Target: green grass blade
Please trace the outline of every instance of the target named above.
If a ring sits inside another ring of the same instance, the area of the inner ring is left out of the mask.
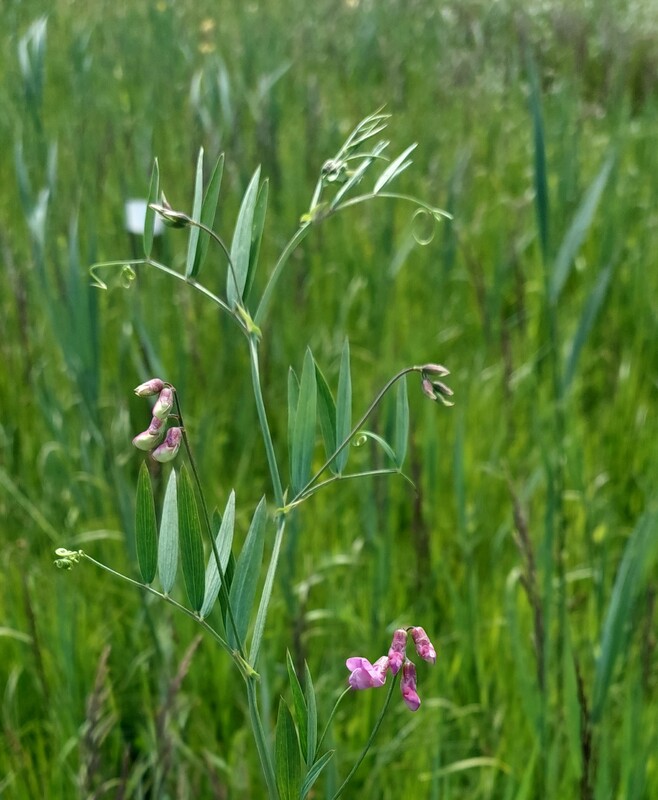
[[[241,304],[248,276],[256,205],[258,197],[258,191],[260,175],[260,167],[258,167],[253,175],[243,198],[234,231],[230,252],[233,268],[228,270],[227,281],[227,296],[228,302],[231,307]]]
[[[316,362],[317,407],[321,430],[326,454],[328,458],[336,451],[336,410],[333,396],[325,378]],[[335,460],[330,463],[329,467],[332,472],[336,474]]]
[[[231,490],[216,538],[216,545],[223,573],[225,577],[231,551],[235,521],[235,492]],[[214,553],[210,551],[205,576],[205,592],[204,601],[200,613],[201,617],[205,618],[209,615],[217,599],[221,585],[221,577],[217,565]]]
[[[200,214],[200,222],[206,227],[213,230],[220,191],[224,162],[224,154],[220,154],[213,170],[203,201]],[[209,234],[203,231],[198,231],[199,235],[192,270],[189,277],[196,277],[204,263],[208,250],[210,239]]]
[[[288,428],[287,426],[289,463],[292,464],[292,456],[295,424],[297,409],[299,398],[299,379],[291,366],[288,372]]]
[[[297,735],[290,711],[285,701],[281,697],[279,706],[276,729],[275,764],[277,785],[279,792],[280,800],[299,800],[302,780],[301,762]]]
[[[249,258],[249,264],[244,291],[244,298],[245,302],[248,300],[256,273],[267,209],[269,182],[264,180],[259,190],[255,208],[252,227],[251,244]]]
[[[136,550],[140,572],[144,583],[151,584],[156,574],[157,560],[157,526],[154,499],[150,476],[146,463],[142,462],[139,472],[136,496],[135,526]]]
[[[345,440],[351,431],[352,421],[352,394],[349,341],[345,338],[341,358],[336,406],[336,439],[338,446]],[[345,470],[349,455],[349,447],[345,447],[338,455],[335,460],[336,469],[340,475]]]
[[[307,349],[303,367],[296,413],[292,444],[291,479],[293,494],[299,492],[310,476],[315,438],[317,403],[317,391],[314,360],[311,351]]]
[[[294,715],[297,726],[299,736],[299,740],[302,753],[307,753],[307,729],[308,715],[306,701],[289,651],[286,652],[286,662],[293,701]]]
[[[599,721],[603,713],[608,692],[618,657],[625,650],[632,628],[631,623],[633,608],[637,597],[644,584],[647,574],[652,568],[658,549],[658,537],[656,533],[656,514],[646,514],[639,520],[628,541],[615,580],[610,600],[603,624],[600,647],[600,653],[596,663],[592,703],[592,718],[595,723]]]
[[[146,210],[144,223],[143,240],[143,248],[146,259],[150,257],[152,250],[155,221],[155,211],[151,208],[151,204],[159,202],[160,193],[159,186],[159,170],[158,159],[156,158],[153,165],[151,176]]]
[[[178,563],[178,515],[177,492],[177,479],[175,470],[172,470],[167,485],[164,498],[158,546],[158,572],[162,589],[165,594],[170,594],[174,586]]]
[[[204,153],[203,148],[200,148],[197,161],[192,217],[196,222],[200,221],[202,205],[203,191],[203,161]],[[190,226],[188,244],[185,272],[186,277],[192,276],[197,255],[199,241],[200,229],[195,226]]]
[[[178,484],[178,518],[181,559],[184,581],[191,608],[198,613],[204,603],[205,585],[205,562],[200,519],[193,486],[185,465],[181,468]]]
[[[538,229],[542,255],[545,265],[548,259],[550,210],[549,201],[545,142],[543,118],[541,104],[541,93],[536,65],[532,57],[528,55],[527,62],[527,67],[530,86],[530,110],[533,126],[534,175],[535,191],[535,203]]]
[[[240,642],[244,642],[247,632],[252,608],[259,579],[264,547],[265,524],[267,514],[264,496],[255,510],[249,530],[242,549],[236,563],[235,572],[231,586],[229,596]],[[229,626],[228,639],[232,647],[237,647],[234,630]]]
[[[550,284],[549,298],[552,303],[556,304],[567,280],[576,256],[588,231],[611,172],[615,160],[614,155],[609,155],[604,162],[599,172],[587,190],[570,226],[562,242],[553,267]]]
[[[307,721],[306,725],[307,735],[306,761],[308,765],[313,764],[315,757],[317,745],[317,710],[315,690],[310,670],[307,663],[305,663],[305,679],[304,690],[306,702],[307,714]]]
[[[395,462],[397,467],[401,468],[405,460],[408,446],[409,426],[409,414],[408,395],[406,377],[405,375],[398,383],[396,395],[396,406],[395,425],[393,441],[393,447],[395,454]]]

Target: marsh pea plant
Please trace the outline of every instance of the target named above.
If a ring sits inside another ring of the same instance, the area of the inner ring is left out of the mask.
[[[322,744],[340,702],[348,691],[381,688],[391,674],[387,697],[368,741],[334,797],[341,795],[375,738],[398,680],[404,702],[412,712],[420,708],[416,666],[406,653],[411,641],[419,658],[433,664],[437,655],[423,627],[412,625],[395,631],[389,650],[373,663],[363,656],[347,658],[347,685],[319,736],[315,690],[309,669],[299,676],[288,653],[287,666],[292,702],[280,701],[274,737],[267,732],[258,691],[259,656],[287,521],[296,509],[332,482],[374,475],[401,474],[406,451],[409,421],[406,375],[417,373],[420,388],[429,399],[451,406],[451,390],[443,381],[449,370],[436,363],[405,367],[390,379],[353,424],[349,345],[344,345],[335,397],[310,349],[306,350],[300,378],[290,369],[288,385],[288,445],[290,473],[286,488],[270,426],[260,372],[259,351],[265,319],[278,280],[292,253],[321,220],[366,201],[385,199],[413,204],[415,214],[438,220],[447,214],[413,197],[390,191],[389,186],[410,164],[413,144],[392,160],[384,154],[390,142],[379,139],[389,118],[379,111],[360,122],[337,153],[322,168],[308,211],[272,268],[260,298],[252,297],[266,210],[267,186],[257,169],[242,200],[230,246],[213,230],[223,168],[223,155],[218,159],[204,192],[203,151],[199,153],[192,215],[173,209],[161,193],[157,160],[153,169],[143,235],[144,259],[93,266],[92,273],[98,286],[105,288],[99,270],[118,267],[129,280],[137,268],[151,267],[196,290],[232,318],[243,335],[248,349],[255,408],[263,440],[272,492],[263,497],[252,514],[250,526],[240,552],[232,552],[237,502],[233,491],[226,501],[222,516],[210,517],[202,476],[197,467],[176,387],[162,377],[149,378],[134,390],[139,397],[155,399],[150,426],[133,438],[133,446],[158,462],[172,464],[160,513],[156,514],[154,493],[146,460],[141,464],[136,489],[135,543],[141,581],[122,575],[81,550],[58,549],[56,565],[69,569],[84,559],[160,598],[192,618],[232,659],[244,682],[250,721],[269,798],[305,798],[334,753]],[[185,269],[180,272],[151,259],[156,214],[170,227],[187,229],[189,237]],[[383,450],[390,466],[359,472],[348,471],[350,445],[370,439]],[[226,292],[220,297],[198,281],[211,242],[226,265]],[[391,442],[365,427],[385,396],[395,389],[395,426]],[[318,427],[327,458],[314,469],[313,456]],[[180,563],[187,604],[173,597]],[[269,554],[263,581],[261,577],[264,553]],[[208,619],[219,602],[220,613]]]

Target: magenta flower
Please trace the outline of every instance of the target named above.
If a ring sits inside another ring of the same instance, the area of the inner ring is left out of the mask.
[[[412,627],[409,631],[415,645],[416,651],[421,658],[433,665],[436,661],[436,653],[434,648],[425,631],[422,627]]]
[[[389,667],[393,675],[397,674],[402,666],[405,657],[407,640],[407,631],[403,628],[395,630],[391,645],[388,653]]]
[[[147,430],[144,431],[133,438],[132,443],[135,447],[141,450],[149,450],[156,446],[162,438],[164,432],[163,421],[154,416]]]
[[[170,412],[174,402],[174,392],[172,388],[168,386],[166,386],[161,390],[152,412],[154,417],[162,420],[166,419]]]
[[[152,396],[161,392],[165,386],[164,382],[158,378],[153,378],[141,384],[134,389],[134,392],[137,396],[142,397]]]
[[[178,427],[171,427],[167,432],[164,442],[155,449],[152,453],[152,457],[157,461],[161,463],[166,463],[174,459],[180,447],[182,439],[182,430]]]
[[[378,688],[385,684],[389,661],[386,656],[382,656],[373,664],[363,657],[354,657],[347,659],[346,664],[347,668],[351,671],[348,682],[352,689],[359,690],[370,688]]]
[[[417,711],[421,702],[416,690],[416,668],[413,662],[405,660],[402,669],[402,676],[400,684],[403,700],[411,711]]]

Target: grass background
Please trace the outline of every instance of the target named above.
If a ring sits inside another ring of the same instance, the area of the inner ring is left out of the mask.
[[[390,135],[397,149],[420,142],[400,186],[453,213],[426,247],[415,246],[408,208],[381,201],[330,219],[305,240],[279,285],[263,343],[265,389],[274,431],[284,453],[287,368],[300,368],[307,343],[335,386],[343,338],[351,339],[356,414],[391,374],[407,364],[439,360],[451,367],[457,406],[444,412],[410,387],[412,438],[407,466],[420,492],[397,480],[332,487],[309,502],[288,532],[265,644],[262,689],[272,710],[286,689],[284,650],[309,661],[325,716],[345,682],[344,657],[383,653],[397,624],[422,624],[438,646],[436,668],[418,667],[422,709],[413,717],[397,702],[349,797],[508,798],[651,798],[658,795],[655,600],[658,317],[657,238],[658,9],[655,2],[471,0],[356,2],[140,3],[4,0],[0,14],[0,541],[1,792],[8,797],[259,797],[263,792],[236,674],[209,640],[197,645],[194,625],[87,566],[68,575],[52,568],[54,547],[76,546],[128,573],[135,569],[129,546],[138,461],[129,439],[149,422],[131,389],[150,373],[161,374],[179,387],[211,500],[221,507],[235,487],[241,532],[268,483],[243,350],[233,327],[189,291],[145,270],[129,291],[90,289],[89,263],[139,254],[140,243],[124,231],[123,201],[146,194],[152,159],[158,155],[163,186],[174,207],[190,208],[197,148],[227,157],[217,228],[229,238],[240,198],[257,163],[271,182],[259,286],[306,208],[320,167],[359,119],[382,104],[393,114]],[[314,796],[330,796],[366,739],[382,698],[367,692],[347,699],[330,734],[339,754]],[[158,259],[176,265],[184,261],[184,239],[169,231],[156,245]]]

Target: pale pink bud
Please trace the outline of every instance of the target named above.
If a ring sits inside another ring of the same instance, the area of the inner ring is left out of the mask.
[[[165,385],[161,379],[157,378],[153,378],[141,384],[134,389],[135,394],[140,397],[145,397],[155,395],[162,391]]]
[[[391,646],[388,653],[389,665],[392,674],[396,676],[402,665],[405,657],[407,638],[407,631],[404,629],[397,629],[394,633]]]
[[[428,397],[432,400],[437,400],[437,396],[435,392],[431,381],[427,378],[423,378],[422,383],[422,390],[425,394]]]
[[[402,676],[400,684],[403,700],[411,711],[417,711],[421,702],[416,690],[416,669],[414,663],[406,659],[402,668]]]
[[[352,689],[360,690],[370,688],[377,688],[383,686],[386,680],[386,673],[388,666],[388,657],[382,656],[373,664],[363,657],[354,657],[347,659],[346,664],[347,668],[351,671],[348,682]]]
[[[154,417],[164,420],[166,419],[170,412],[174,402],[174,393],[172,387],[166,386],[161,390],[152,412]]]
[[[434,648],[425,631],[422,627],[412,627],[409,631],[414,642],[416,650],[419,656],[426,661],[433,664],[436,662],[436,653]]]
[[[155,460],[161,463],[166,463],[174,459],[180,447],[182,439],[182,432],[180,427],[171,427],[167,432],[164,442],[153,451],[152,456]]]
[[[163,425],[163,421],[154,416],[148,429],[139,434],[133,438],[132,443],[135,447],[141,450],[149,450],[156,446],[161,439],[164,432]]]
[[[424,375],[434,375],[440,377],[444,377],[450,374],[450,372],[445,366],[438,364],[432,363],[422,365],[421,370]]]

